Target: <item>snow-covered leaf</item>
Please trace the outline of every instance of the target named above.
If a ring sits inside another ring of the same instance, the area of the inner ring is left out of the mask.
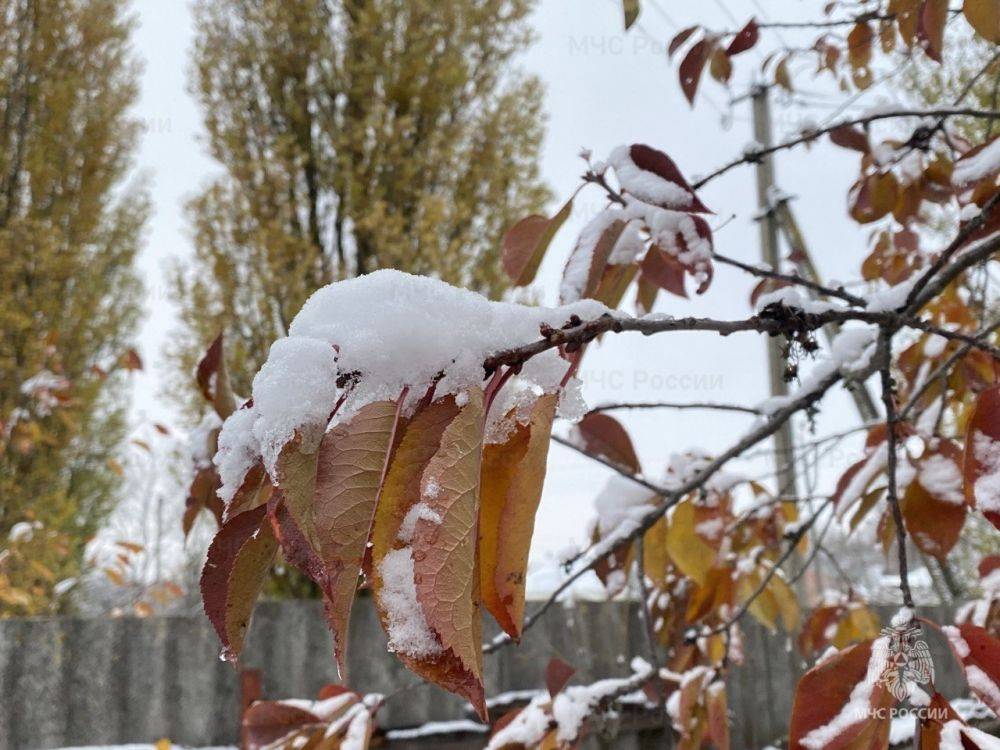
[[[972,414],[968,421],[965,440],[963,470],[965,497],[968,504],[978,509],[995,527],[1000,528],[1000,386],[994,386],[981,392],[978,397]]]

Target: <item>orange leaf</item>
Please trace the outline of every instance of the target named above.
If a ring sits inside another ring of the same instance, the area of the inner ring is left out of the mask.
[[[503,239],[502,254],[502,264],[505,271],[515,286],[525,286],[533,281],[545,253],[555,234],[570,215],[573,203],[570,198],[552,218],[539,215],[532,215],[523,219],[508,230]]]
[[[967,424],[963,466],[963,474],[966,503],[979,509],[995,527],[1000,528],[1000,489],[996,486],[1000,479],[1000,396],[1000,386],[993,386],[980,393]]]
[[[526,570],[536,511],[541,497],[552,425],[557,400],[555,395],[544,395],[535,402],[528,425],[518,424],[504,443],[486,445],[483,455],[479,520],[479,546],[481,593],[484,604],[504,630],[513,638],[520,636],[524,612]]]
[[[390,636],[389,647],[416,674],[447,689],[467,697],[482,709],[483,694],[481,682],[468,672],[456,654],[443,648],[439,635],[432,630],[417,602],[414,553],[411,546],[416,530],[417,522],[404,529],[404,522],[412,511],[411,521],[418,521],[420,513],[413,510],[422,500],[422,479],[432,459],[441,447],[445,431],[457,417],[459,409],[452,396],[429,403],[418,409],[406,424],[382,486],[371,535],[372,575],[376,606],[383,627]]]
[[[421,479],[421,500],[439,520],[419,516],[414,526],[412,547],[414,576],[417,598],[429,625],[440,638],[442,646],[457,657],[464,673],[458,692],[469,700],[480,715],[485,718],[486,710],[482,681],[481,621],[476,547],[484,421],[483,392],[470,389],[466,402],[442,433],[440,447],[428,464]]]
[[[1000,43],[1000,5],[994,0],[966,0],[963,4],[963,12],[967,20],[977,33],[989,42]]]
[[[900,505],[905,526],[917,546],[924,552],[940,559],[944,559],[957,542],[966,517],[966,508],[963,502],[959,464],[962,457],[958,447],[949,442],[942,441],[935,452],[928,452],[917,462],[918,475],[908,486]],[[950,481],[954,475],[953,488]]]
[[[335,652],[342,678],[346,673],[345,659],[350,613],[374,517],[380,487],[388,462],[399,416],[396,402],[380,401],[363,406],[349,422],[337,425],[325,434],[317,452],[317,471],[313,509],[319,546],[318,553],[326,570],[329,601],[327,612],[334,638]]]

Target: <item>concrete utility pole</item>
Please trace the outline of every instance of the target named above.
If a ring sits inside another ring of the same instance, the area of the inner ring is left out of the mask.
[[[778,221],[772,206],[771,194],[774,184],[774,171],[772,155],[767,155],[756,161],[756,178],[758,205],[760,210],[758,219],[762,257],[763,262],[775,270],[779,269],[778,232]],[[790,421],[786,421],[775,435],[776,467],[779,491],[783,497],[793,500],[798,499],[798,491],[795,465],[793,436]],[[762,148],[773,146],[767,86],[756,86],[751,93],[754,139]],[[785,378],[785,365],[780,338],[770,336],[767,341],[770,388],[772,397],[786,395],[788,390]]]
[[[820,284],[824,283],[815,266],[793,213],[787,197],[779,197],[774,203],[773,208],[780,230],[793,254],[799,259],[796,264],[801,276]],[[862,420],[866,422],[873,422],[881,418],[872,395],[864,383],[853,380],[846,384]],[[822,329],[829,344],[842,327],[835,323],[830,323]]]

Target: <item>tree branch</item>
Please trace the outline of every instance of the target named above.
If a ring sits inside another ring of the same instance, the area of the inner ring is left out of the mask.
[[[766,148],[757,149],[720,167],[708,175],[694,182],[692,187],[697,190],[709,182],[742,164],[755,163],[765,156],[806,143],[811,142],[842,127],[865,125],[881,120],[910,117],[934,117],[945,118],[961,116],[988,119],[1000,119],[1000,111],[956,107],[909,110],[896,110],[872,114],[862,117],[844,120],[829,126],[804,132],[796,137]]]

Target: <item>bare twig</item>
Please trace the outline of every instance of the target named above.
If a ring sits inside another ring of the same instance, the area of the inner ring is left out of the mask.
[[[822,128],[807,131],[796,137],[766,148],[756,149],[724,165],[693,183],[693,189],[699,189],[712,180],[743,164],[755,163],[765,156],[813,141],[842,127],[865,125],[881,120],[912,117],[941,117],[945,118],[961,116],[988,119],[1000,119],[1000,111],[953,107],[947,108],[908,110],[903,109],[876,113],[857,118],[847,119]]]
[[[598,405],[589,410],[589,414],[620,410],[638,410],[661,409],[690,410],[713,410],[737,412],[753,415],[759,415],[760,411],[756,408],[732,404],[726,404],[711,402],[617,402]]]
[[[795,285],[805,287],[822,295],[841,299],[853,305],[861,307],[866,306],[866,300],[841,288],[830,288],[795,274],[787,274],[745,263],[735,259],[716,253],[712,256],[715,261],[741,269],[755,276],[783,281]]]
[[[894,386],[891,374],[891,347],[892,331],[884,326],[880,331],[879,349],[882,359],[879,369],[882,388],[882,398],[886,413],[887,439],[886,443],[887,457],[887,500],[890,506],[896,530],[900,586],[904,607],[913,608],[913,600],[909,583],[906,550],[906,535],[899,503],[896,472],[897,468],[897,456],[896,451],[897,443],[896,428],[897,420],[894,399]]]

